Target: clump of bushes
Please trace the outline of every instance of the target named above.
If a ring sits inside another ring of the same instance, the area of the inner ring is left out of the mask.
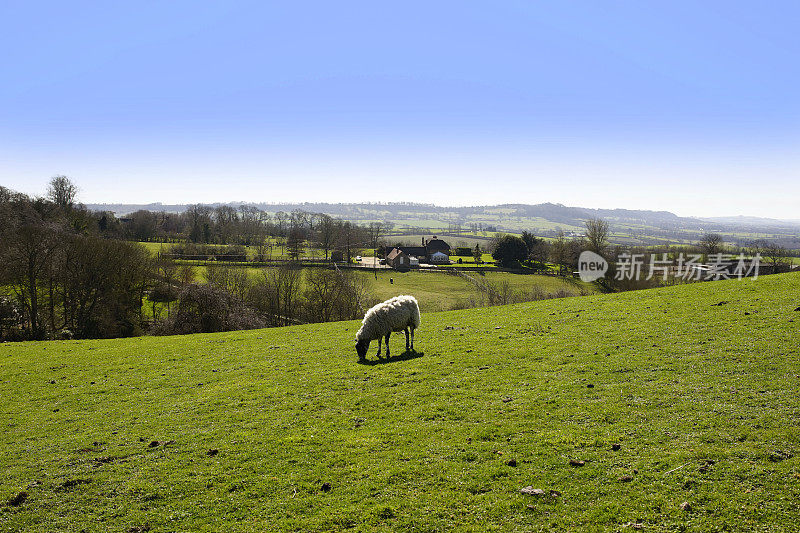
[[[152,333],[159,335],[205,333],[262,328],[266,326],[266,322],[258,316],[255,310],[227,291],[212,284],[191,284],[184,287],[178,296],[178,302],[175,309],[167,319],[155,325]]]

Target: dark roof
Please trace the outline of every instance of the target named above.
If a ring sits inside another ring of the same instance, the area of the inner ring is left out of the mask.
[[[449,251],[451,246],[442,240],[434,238],[427,242],[427,249],[432,252],[433,251]]]
[[[389,261],[393,261],[395,258],[404,253],[403,251],[397,248],[393,248],[391,252],[387,255],[386,259]]]
[[[426,248],[421,246],[404,246],[392,247],[386,246],[386,252],[387,258],[391,251],[395,249],[399,249],[408,255],[418,257],[427,255]]]
[[[401,249],[409,255],[417,256],[418,257],[427,255],[427,251],[425,247],[419,246],[403,246]]]

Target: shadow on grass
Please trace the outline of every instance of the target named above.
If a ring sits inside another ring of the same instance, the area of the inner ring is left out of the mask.
[[[366,366],[370,366],[405,361],[415,359],[424,356],[424,352],[419,352],[415,350],[407,350],[398,356],[391,356],[390,358],[364,359],[358,361],[358,363]]]

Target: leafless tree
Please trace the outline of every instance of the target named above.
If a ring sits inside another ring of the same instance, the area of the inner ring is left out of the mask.
[[[306,286],[305,295],[307,303],[306,314],[309,322],[325,322],[330,321],[335,312],[340,300],[340,294],[343,289],[340,278],[335,271],[318,268],[309,268],[306,273]]]
[[[709,232],[704,234],[700,241],[697,243],[704,256],[704,261],[708,261],[708,257],[712,255],[721,253],[723,249],[723,237],[718,234]]]
[[[305,234],[301,226],[292,226],[289,230],[286,242],[287,249],[291,260],[293,261],[297,261],[303,253],[305,246]]]
[[[748,248],[753,256],[759,254],[766,265],[771,265],[773,273],[785,272],[789,270],[792,262],[789,252],[785,247],[777,243],[762,239],[750,242]]]
[[[268,317],[272,325],[279,326],[289,325],[296,319],[298,312],[297,306],[299,298],[301,275],[301,269],[291,264],[287,264],[279,267],[274,267],[263,269],[261,282],[254,286],[250,294],[250,301],[260,312]]]
[[[32,338],[43,338],[45,333],[45,323],[41,315],[40,301],[43,297],[42,292],[47,285],[48,274],[53,271],[53,260],[63,240],[59,233],[59,228],[52,224],[32,220],[17,225],[4,236],[0,260],[3,265],[5,281],[17,295],[17,300],[23,304],[31,330]]]
[[[204,277],[208,283],[216,286],[241,300],[246,299],[252,284],[246,268],[224,265],[209,265],[205,267]]]
[[[319,247],[323,249],[325,253],[325,259],[329,259],[329,253],[336,241],[338,225],[334,219],[328,215],[321,215],[317,225],[317,236],[316,240]]]
[[[556,231],[556,236],[550,247],[550,258],[551,262],[559,266],[560,270],[563,271],[568,268],[568,255],[569,257],[567,240],[563,229],[559,227]]]
[[[52,178],[49,183],[48,190],[48,198],[55,204],[63,208],[68,208],[72,206],[78,193],[78,188],[67,176],[59,175]]]
[[[587,246],[589,250],[603,256],[607,251],[609,244],[609,224],[604,220],[597,218],[590,218],[585,223],[585,237],[587,242]]]

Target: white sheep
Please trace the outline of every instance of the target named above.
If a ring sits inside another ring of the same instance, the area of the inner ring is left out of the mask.
[[[421,323],[420,313],[417,300],[413,296],[402,295],[390,299],[374,306],[366,313],[361,327],[356,336],[356,349],[360,359],[365,359],[371,340],[379,340],[378,358],[381,353],[381,343],[384,336],[386,341],[386,358],[390,357],[389,344],[390,333],[404,331],[406,338],[406,350],[413,350],[414,331]],[[410,332],[410,345],[409,342],[409,330]]]

